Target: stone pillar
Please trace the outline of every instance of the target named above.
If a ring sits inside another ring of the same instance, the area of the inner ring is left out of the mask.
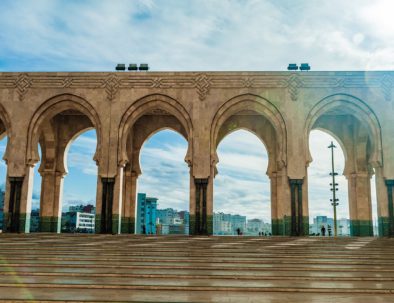
[[[4,232],[9,232],[30,233],[31,200],[32,196],[33,174],[33,167],[29,166],[26,169],[26,174],[23,176],[7,176],[7,180],[4,210]]]
[[[387,198],[388,206],[387,204],[388,212],[388,217],[386,221],[387,222],[379,222],[379,228],[381,224],[382,226],[382,236],[394,236],[394,207],[393,196],[394,180],[390,179],[392,180],[386,180],[385,183],[387,187]]]
[[[195,204],[194,215],[191,211],[190,218],[190,226],[193,226],[194,228],[190,230],[192,234],[197,235],[211,235],[213,232],[213,202],[212,204],[213,190],[212,182],[211,178],[194,178],[193,190],[195,198],[194,203]]]
[[[378,236],[389,236],[389,214],[388,205],[389,207],[388,196],[389,189],[386,185],[386,181],[383,175],[383,169],[379,166],[376,166],[375,169],[376,196],[377,200],[378,227]]]
[[[272,232],[273,235],[291,235],[291,220],[290,195],[288,179],[287,174],[284,168],[279,171],[272,173],[269,175],[271,182],[271,210]]]
[[[370,176],[368,173],[354,173],[346,176],[348,180],[348,188],[349,204],[350,222],[351,236],[373,236],[372,210],[371,203]]]
[[[40,215],[39,232],[55,232],[60,233],[61,225],[61,219],[62,197],[63,189],[64,173],[55,171],[44,171],[40,172],[42,179],[41,185],[40,206]]]
[[[124,175],[123,199],[122,213],[121,224],[121,233],[135,234],[135,216],[136,206],[137,184],[138,174],[132,171],[126,171]]]
[[[289,179],[290,189],[291,213],[291,236],[303,236],[305,233],[304,227],[303,206],[303,200],[302,196],[303,190],[302,186],[303,184],[303,179]]]
[[[97,193],[96,212],[95,227],[96,233],[100,233],[104,234],[109,233],[113,233],[113,223],[112,219],[113,211],[113,194],[114,190],[115,178],[109,178],[98,176]]]

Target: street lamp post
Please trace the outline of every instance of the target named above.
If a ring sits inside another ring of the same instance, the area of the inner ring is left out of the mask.
[[[335,172],[334,167],[334,148],[336,148],[332,141],[330,145],[330,146],[327,147],[331,149],[331,150],[332,170],[330,174],[332,177],[332,183],[330,183],[331,189],[333,196],[333,198],[329,200],[333,203],[330,204],[333,206],[334,216],[334,236],[337,236],[337,219],[336,208],[339,204],[340,203],[336,202],[340,200],[336,198],[336,191],[338,191],[338,183],[335,182],[335,177],[339,174]]]

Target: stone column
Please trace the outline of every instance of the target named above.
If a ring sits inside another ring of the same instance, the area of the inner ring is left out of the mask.
[[[13,176],[7,175],[7,181],[4,208],[4,232],[11,232],[30,233],[30,226],[31,204],[33,180],[33,167],[27,165],[25,176]]]
[[[291,218],[290,189],[286,169],[284,168],[276,172],[272,173],[269,175],[271,182],[271,210],[272,232],[273,235],[291,235]]]
[[[382,236],[394,236],[394,207],[393,196],[394,180],[390,179],[392,180],[386,180],[385,183],[387,187],[387,200],[388,204],[387,206],[388,210],[388,214],[387,223],[384,224],[382,230],[383,228]]]
[[[350,215],[350,222],[351,236],[373,236],[372,212],[371,201],[370,179],[370,175],[367,173],[362,173],[354,173],[346,176],[348,180],[349,211]]]
[[[304,227],[303,204],[303,200],[302,195],[303,191],[302,187],[303,183],[303,179],[289,179],[290,189],[291,213],[291,236],[302,236],[305,234]]]
[[[138,174],[132,171],[127,170],[124,175],[123,199],[122,213],[121,224],[121,233],[135,234],[135,216],[136,206],[137,184]]]
[[[190,218],[190,226],[194,226],[194,230],[190,230],[192,234],[197,235],[211,235],[213,232],[213,212],[212,201],[213,193],[212,182],[211,178],[194,178],[193,190],[195,198],[194,202],[195,206],[194,211],[194,215],[191,211]]]
[[[113,211],[113,196],[114,190],[115,178],[110,178],[98,176],[97,193],[96,212],[95,227],[96,233],[103,233],[101,234],[113,233],[113,223],[112,219]],[[117,228],[114,226],[115,230]]]
[[[383,171],[382,167],[378,166],[375,169],[376,196],[377,200],[378,227],[378,236],[389,236],[389,210],[388,208],[389,204],[388,200],[389,186],[386,185],[386,181],[383,175]],[[391,180],[386,180],[389,181]]]
[[[43,171],[40,172],[42,179],[41,185],[40,206],[40,219],[39,228],[40,232],[55,232],[60,233],[61,225],[61,219],[62,197],[63,189],[64,173],[55,171]]]

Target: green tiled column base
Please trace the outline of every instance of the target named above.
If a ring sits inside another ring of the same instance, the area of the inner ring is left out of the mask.
[[[134,218],[126,217],[122,217],[121,222],[121,233],[124,234],[133,234],[136,232],[134,231],[135,223]]]
[[[193,235],[197,234],[195,232],[195,215],[191,215],[190,213],[189,218],[189,235]]]
[[[95,232],[96,234],[100,234],[101,232],[101,214],[96,214],[95,217]]]
[[[304,216],[303,219],[303,236],[309,236],[309,218],[308,216]]]
[[[351,236],[373,236],[373,228],[372,221],[368,220],[350,220],[350,230]]]
[[[110,231],[102,231],[101,222],[101,214],[96,214],[95,219],[95,233],[100,234],[119,234],[120,232],[120,216],[116,214],[112,215],[112,230]]]
[[[213,235],[213,216],[211,215],[207,215],[207,235]]]
[[[272,219],[272,235],[279,236],[290,236],[291,232],[291,217],[289,216],[285,216],[284,218],[280,218]]]
[[[272,235],[277,236],[290,236],[291,234],[291,216],[285,216],[284,218],[276,219],[272,219]],[[309,235],[309,217],[305,216],[307,217],[303,217],[303,235],[300,236],[303,236]]]
[[[47,217],[40,217],[39,220],[39,231],[42,232],[49,232],[60,233],[60,231],[61,221],[59,217],[45,216]]]
[[[30,213],[26,214],[27,213],[23,213],[19,215],[18,230],[15,232],[24,233],[29,233],[30,231],[30,219],[31,215]],[[9,228],[11,227],[7,226],[6,227],[6,222],[8,222],[8,218],[9,214],[8,213],[4,213],[3,218],[3,228],[5,232],[10,232]]]
[[[388,217],[380,217],[378,218],[378,222],[379,236],[381,237],[390,236],[394,236],[394,235],[390,234],[390,222]]]
[[[195,231],[195,224],[196,220],[195,219],[195,215],[190,215],[189,218],[189,235],[197,235]],[[207,215],[207,235],[212,235],[213,233],[213,216],[211,215]]]

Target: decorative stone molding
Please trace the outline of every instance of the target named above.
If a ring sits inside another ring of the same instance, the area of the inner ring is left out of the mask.
[[[19,100],[22,101],[23,101],[24,97],[32,83],[31,79],[29,78],[27,74],[23,73],[24,74],[20,74],[15,80],[15,87],[17,90],[19,96]]]
[[[120,82],[117,76],[113,74],[110,74],[104,81],[102,86],[104,87],[107,94],[107,97],[108,101],[112,101],[116,96],[117,95],[120,84]]]
[[[195,86],[197,90],[199,97],[199,98],[202,102],[206,97],[209,92],[211,85],[211,79],[205,74],[199,74],[195,80]]]

